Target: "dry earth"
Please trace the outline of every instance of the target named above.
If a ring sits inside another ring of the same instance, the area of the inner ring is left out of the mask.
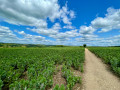
[[[53,76],[53,84],[52,88],[48,89],[49,90],[53,90],[53,89],[58,83],[59,87],[62,85],[62,84],[66,86],[66,81],[62,76],[62,70],[61,72],[62,68],[62,65],[58,66],[55,68],[58,70],[57,74]]]
[[[85,63],[84,70],[83,81],[83,85],[82,90],[120,90],[120,79],[116,76],[110,71],[109,67],[104,64],[101,59],[98,58],[92,53],[87,49],[85,49]]]

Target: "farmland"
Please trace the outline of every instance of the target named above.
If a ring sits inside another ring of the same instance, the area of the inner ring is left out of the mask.
[[[109,82],[109,86],[111,88],[114,86],[118,87],[119,81],[116,80],[118,80],[115,75],[110,74],[111,71],[106,70],[106,69],[105,65],[100,61],[102,61],[109,65],[114,72],[119,76],[120,76],[120,58],[119,60],[120,54],[120,47],[86,47],[89,49],[85,49],[82,47],[67,47],[61,46],[59,47],[54,46],[50,47],[45,47],[37,48],[39,47],[26,48],[22,47],[4,48],[0,48],[0,89],[5,90],[20,90],[18,89],[25,90],[76,90],[84,87],[88,90],[90,88],[92,89],[94,87],[90,87],[91,82],[97,87],[96,90],[100,87],[96,79],[99,79],[99,82],[103,83],[106,87],[107,86],[105,82]],[[115,79],[114,85],[111,81],[111,77],[114,81]],[[104,87],[104,86],[100,88],[106,89],[108,88]],[[101,58],[99,61],[97,57]],[[102,77],[103,78],[105,79],[103,81]]]
[[[91,48],[87,48],[97,56],[101,58],[102,58],[105,63],[110,65],[112,70],[118,75],[120,76],[120,47],[89,47]]]
[[[80,47],[53,47],[49,48],[1,48],[0,51],[0,88],[4,90],[10,89],[11,90],[19,90],[17,89],[26,90],[43,90],[52,88],[52,89],[57,90],[63,90],[67,89],[68,90],[72,90],[73,86],[77,83],[81,84],[81,76],[75,76],[71,70],[71,66],[74,70],[80,71],[78,72],[83,72],[84,54],[84,48]],[[65,79],[66,84],[62,84],[61,86],[57,85],[57,84],[53,87],[54,80],[52,79],[54,78],[53,76],[58,73],[59,69],[56,67],[60,67],[58,66],[62,66],[61,69],[62,76],[61,77]]]

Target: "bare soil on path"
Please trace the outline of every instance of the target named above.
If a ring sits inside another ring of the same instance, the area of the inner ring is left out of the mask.
[[[111,72],[109,67],[105,64],[102,62],[102,60],[97,57],[87,49],[85,49],[85,63],[84,68],[83,83],[82,90],[120,90],[120,78],[119,78]]]

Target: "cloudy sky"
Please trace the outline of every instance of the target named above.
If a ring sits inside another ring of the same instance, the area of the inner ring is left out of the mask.
[[[36,44],[57,45],[70,45],[79,46],[84,44],[84,43],[91,46],[109,46],[120,45],[120,0],[0,0],[0,42],[9,43],[15,43]]]

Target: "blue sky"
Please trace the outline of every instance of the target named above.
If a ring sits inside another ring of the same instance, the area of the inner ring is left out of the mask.
[[[0,42],[11,43],[15,43],[36,44],[57,45],[70,45],[79,46],[85,44],[86,44],[90,46],[116,46],[120,45],[120,1],[118,0],[75,0],[25,0],[0,0]]]

